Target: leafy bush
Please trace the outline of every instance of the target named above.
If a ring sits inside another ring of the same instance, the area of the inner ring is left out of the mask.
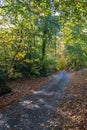
[[[24,61],[20,62],[21,61],[16,62],[15,69],[15,74],[18,73],[20,73],[18,74],[22,77],[29,77],[36,76],[36,77],[40,76],[40,75],[39,71],[40,67],[39,59],[30,59],[32,60],[28,59],[24,59]]]
[[[76,44],[68,45],[66,47],[66,51],[67,63],[67,67],[73,69],[77,69],[75,70],[80,69],[86,67],[87,63],[86,58],[87,60],[87,57],[84,50],[83,51],[83,46],[81,44],[77,43]]]
[[[5,81],[0,77],[0,96],[1,96],[12,91],[12,89],[8,86],[7,85]]]
[[[62,70],[65,69],[67,64],[66,59],[64,55],[62,55],[62,57],[61,55],[57,61],[56,69],[58,70]]]
[[[43,76],[48,75],[48,73],[51,73],[55,71],[57,62],[56,61],[55,57],[50,57],[52,56],[48,57],[50,56],[46,57],[45,57],[43,61],[41,61],[41,65],[40,74]]]

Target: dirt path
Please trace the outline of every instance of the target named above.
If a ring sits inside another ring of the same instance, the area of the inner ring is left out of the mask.
[[[63,94],[64,91],[67,86],[67,84],[69,81],[69,76],[67,72],[63,71],[61,72],[51,81],[49,83],[38,90],[33,92],[31,96],[29,96],[22,101],[18,103],[10,109],[0,114],[0,130],[58,130],[55,125],[55,128],[53,123],[55,118],[54,119],[55,112],[56,114],[57,105],[61,98],[62,98]]]
[[[4,95],[0,97],[0,112],[4,110],[2,109],[5,109],[9,108],[16,103],[22,100],[23,100],[23,98],[28,96],[32,94],[31,93],[37,90],[41,87],[45,85],[51,80],[52,80],[54,76],[56,73],[47,77],[41,77],[33,79],[28,79],[22,80],[12,81],[7,84],[12,88],[12,92]]]
[[[54,115],[55,119],[54,124],[57,128],[59,130],[87,130],[87,69],[83,69],[83,70],[78,71],[71,74],[71,81],[68,86],[69,87],[65,90],[64,95],[64,97],[62,98],[58,104],[57,108],[57,112],[55,116]]]

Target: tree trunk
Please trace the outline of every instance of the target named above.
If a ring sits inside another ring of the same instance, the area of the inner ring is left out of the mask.
[[[42,59],[43,61],[46,53],[46,39],[43,39],[42,48]]]

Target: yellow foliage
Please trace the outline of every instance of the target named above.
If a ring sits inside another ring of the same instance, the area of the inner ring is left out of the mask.
[[[18,59],[23,59],[24,58],[26,53],[24,52],[18,52],[17,56],[15,57]]]

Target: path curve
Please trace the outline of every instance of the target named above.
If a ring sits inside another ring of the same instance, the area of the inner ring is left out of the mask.
[[[4,112],[0,114],[0,130],[53,130],[57,130],[56,126],[53,126],[54,119],[53,115],[55,114],[57,105],[59,100],[62,98],[63,94],[64,91],[67,86],[68,82],[70,81],[70,77],[68,73],[65,71],[60,71],[56,77],[46,85],[42,87],[38,90],[32,93],[32,95],[26,98],[20,102],[18,103],[10,109],[9,109]]]

